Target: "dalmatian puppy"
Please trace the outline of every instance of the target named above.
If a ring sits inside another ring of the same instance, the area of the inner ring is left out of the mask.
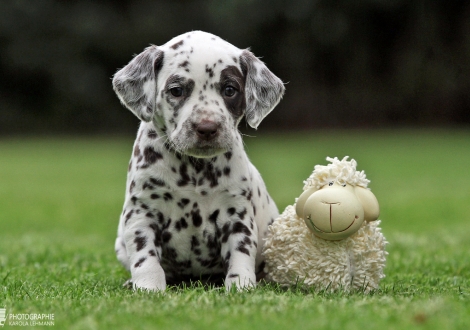
[[[123,105],[133,112],[141,121],[129,166],[124,207],[120,220],[115,247],[118,259],[131,274],[131,282],[135,289],[165,290],[167,284],[209,276],[224,276],[227,290],[235,285],[239,288],[256,286],[256,274],[262,272],[263,264],[261,253],[267,227],[278,215],[277,207],[267,192],[261,176],[248,159],[237,126],[244,115],[250,127],[257,128],[261,121],[279,102],[284,92],[284,84],[264,64],[249,51],[240,49],[214,35],[199,31],[194,31],[176,37],[162,46],[150,46],[114,75],[113,87]]]

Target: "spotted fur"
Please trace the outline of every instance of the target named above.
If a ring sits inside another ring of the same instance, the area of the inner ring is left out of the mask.
[[[241,50],[213,35],[199,31],[179,35],[162,46],[150,46],[114,75],[113,87],[122,103],[142,121],[139,130],[129,166],[125,202],[119,225],[115,248],[119,260],[131,273],[134,288],[165,290],[167,283],[176,283],[189,279],[224,276],[227,289],[234,285],[240,287],[255,286],[257,273],[263,270],[261,251],[268,224],[278,216],[278,210],[268,193],[261,177],[246,155],[237,126],[244,115],[250,126],[256,128],[262,120],[278,103],[284,91],[283,84],[263,63],[247,50]]]

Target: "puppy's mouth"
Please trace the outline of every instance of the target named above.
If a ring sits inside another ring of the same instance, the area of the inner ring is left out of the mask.
[[[183,151],[183,153],[189,156],[191,156],[199,158],[210,158],[226,152],[228,150],[225,148],[223,148],[219,146],[212,146],[206,145],[208,146],[204,146],[189,148]]]
[[[233,140],[230,135],[222,126],[222,125],[212,121],[204,120],[195,124],[189,120],[182,125],[181,129],[172,133],[168,140],[175,151],[181,154],[198,158],[210,158],[224,153],[233,147]]]

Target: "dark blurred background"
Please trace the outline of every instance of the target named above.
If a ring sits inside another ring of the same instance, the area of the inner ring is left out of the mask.
[[[132,133],[136,131],[137,119],[121,106],[111,87],[111,76],[149,44],[161,45],[176,35],[192,30],[204,30],[218,35],[240,48],[250,47],[287,85],[287,93],[279,106],[264,122],[261,127],[271,129],[310,128],[417,126],[453,126],[470,124],[470,2],[461,0],[267,0],[187,1],[165,0],[116,1],[56,0],[0,0],[0,134],[75,133]]]

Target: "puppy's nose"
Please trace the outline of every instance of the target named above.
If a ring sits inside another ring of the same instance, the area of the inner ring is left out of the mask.
[[[212,121],[207,120],[203,120],[195,126],[196,133],[199,138],[207,141],[211,140],[216,137],[218,133],[219,125],[216,123]]]

